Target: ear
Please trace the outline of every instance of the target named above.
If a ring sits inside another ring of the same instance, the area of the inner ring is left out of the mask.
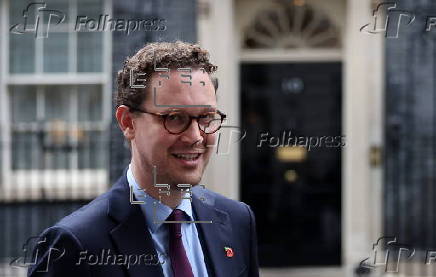
[[[122,105],[120,105],[116,110],[115,115],[118,122],[118,124],[123,134],[126,139],[131,140],[134,138],[135,134],[135,129],[134,127],[132,115],[129,110],[130,110],[128,106]]]

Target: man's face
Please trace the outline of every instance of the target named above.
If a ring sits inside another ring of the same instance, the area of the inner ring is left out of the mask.
[[[214,145],[216,134],[206,134],[200,131],[197,121],[193,119],[187,130],[179,134],[170,134],[165,128],[161,117],[142,113],[134,117],[135,133],[132,141],[132,150],[135,160],[141,164],[137,167],[150,172],[142,172],[148,176],[151,176],[153,166],[157,166],[157,183],[176,185],[181,184],[189,184],[194,185],[199,183],[214,147],[206,147]],[[147,90],[149,94],[140,108],[149,112],[166,114],[172,111],[183,111],[192,116],[198,116],[217,109],[215,90],[208,74],[195,69],[191,73],[192,79],[180,75],[189,73],[173,71],[172,69],[169,80],[161,77],[155,72],[152,76],[151,88]],[[211,107],[161,107],[157,105],[208,105]],[[154,99],[153,90],[156,86],[156,99]],[[186,83],[188,80],[192,84]]]

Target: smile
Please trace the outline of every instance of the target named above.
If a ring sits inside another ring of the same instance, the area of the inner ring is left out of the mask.
[[[198,153],[194,153],[190,154],[171,154],[178,159],[186,160],[191,161],[197,160],[200,156],[202,154]]]

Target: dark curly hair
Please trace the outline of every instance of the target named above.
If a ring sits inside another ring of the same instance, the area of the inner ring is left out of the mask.
[[[218,87],[218,82],[217,78],[211,76],[217,70],[217,66],[213,65],[209,60],[209,52],[196,44],[192,44],[180,41],[174,42],[157,42],[147,44],[133,56],[126,59],[122,70],[118,72],[117,79],[117,84],[118,88],[115,100],[116,106],[125,105],[134,108],[138,108],[146,98],[151,78],[148,77],[154,72],[154,62],[157,68],[167,68],[171,69],[182,68],[187,68],[198,69],[203,68],[209,75],[214,85],[216,91]],[[130,88],[130,71],[138,73],[146,73],[145,78],[145,89],[139,88]]]

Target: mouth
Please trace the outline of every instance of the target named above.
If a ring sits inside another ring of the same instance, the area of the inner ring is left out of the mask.
[[[186,169],[194,169],[200,166],[202,153],[173,153],[172,155],[177,163],[181,166]]]
[[[177,154],[173,153],[172,156],[182,161],[189,161],[187,162],[197,161],[201,155],[201,153],[186,153],[180,154],[182,153]]]

